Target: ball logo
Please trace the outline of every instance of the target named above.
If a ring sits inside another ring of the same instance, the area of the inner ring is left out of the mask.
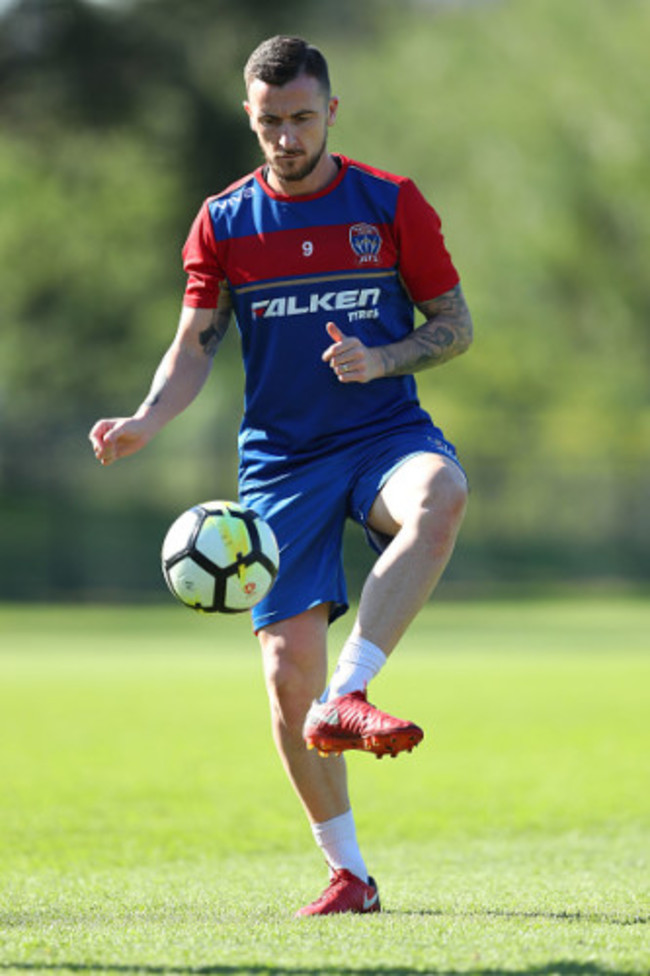
[[[351,227],[349,233],[349,240],[353,251],[362,263],[377,262],[382,243],[381,236],[377,227],[371,224],[365,223],[358,223]]]
[[[279,547],[270,525],[252,509],[231,501],[212,500],[198,504],[182,513],[170,526],[163,542],[161,556],[164,578],[173,595],[189,608],[204,613],[241,613],[249,610],[263,599],[271,588],[277,575],[279,563]]]

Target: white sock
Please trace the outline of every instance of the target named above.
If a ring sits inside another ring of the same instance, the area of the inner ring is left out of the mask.
[[[346,869],[367,883],[368,872],[359,848],[356,836],[356,829],[352,810],[344,814],[324,822],[312,824],[312,831],[317,844],[324,855],[330,870]]]
[[[365,638],[358,636],[350,636],[346,642],[340,654],[336,668],[329,684],[321,698],[323,702],[328,701],[335,697],[355,691],[363,691],[371,679],[377,675],[388,659],[381,649]]]

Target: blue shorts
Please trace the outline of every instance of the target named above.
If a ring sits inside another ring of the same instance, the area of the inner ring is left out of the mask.
[[[322,603],[330,603],[330,623],[349,608],[342,558],[343,533],[346,520],[351,518],[365,528],[370,543],[378,552],[390,541],[371,532],[366,525],[369,512],[381,488],[400,464],[418,453],[443,454],[459,464],[454,447],[434,425],[418,424],[346,446],[329,453],[306,459],[273,458],[261,470],[257,464],[254,478],[247,479],[244,467],[240,477],[240,501],[268,520],[276,535],[280,551],[280,569],[274,585],[267,597],[252,609],[253,626],[256,631],[270,624],[293,616]]]

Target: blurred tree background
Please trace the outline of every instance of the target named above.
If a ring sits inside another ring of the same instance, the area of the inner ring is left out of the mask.
[[[197,402],[141,454],[105,470],[97,466],[85,437],[96,417],[129,414],[140,402],[176,326],[184,282],[179,253],[200,201],[258,165],[258,149],[242,112],[242,67],[250,50],[266,35],[300,33],[325,49],[341,107],[330,148],[415,179],[439,212],[475,318],[474,349],[454,363],[418,376],[422,401],[459,448],[474,490],[467,521],[445,585],[448,592],[484,592],[506,583],[619,582],[635,586],[647,584],[650,526],[648,510],[650,246],[650,92],[646,69],[650,8],[645,0],[472,0],[282,0],[134,0],[102,4],[81,0],[15,0],[0,7],[0,598],[164,598],[156,553],[169,521],[196,500],[236,495],[236,435],[241,409],[242,378],[236,329],[231,329],[207,387]],[[364,561],[354,531],[349,540],[353,582]]]

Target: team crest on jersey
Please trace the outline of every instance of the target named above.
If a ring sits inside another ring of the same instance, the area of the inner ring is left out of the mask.
[[[371,224],[365,223],[358,223],[351,227],[349,233],[349,238],[350,244],[355,254],[359,259],[361,263],[377,262],[382,243],[381,236],[377,227]]]

